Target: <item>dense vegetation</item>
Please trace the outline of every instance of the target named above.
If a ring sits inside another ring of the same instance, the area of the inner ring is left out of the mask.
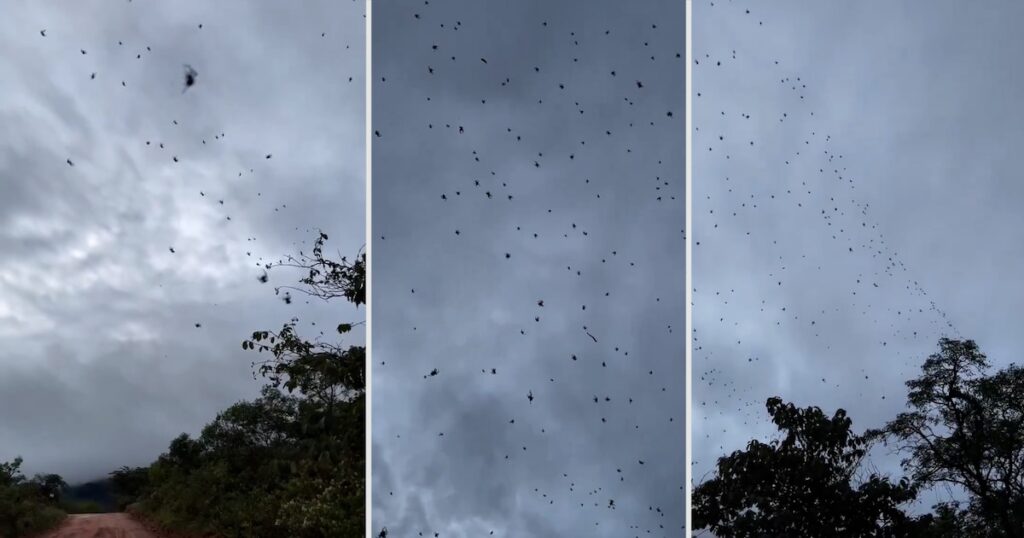
[[[61,491],[67,486],[59,475],[37,475],[31,479],[25,478],[20,469],[23,459],[17,458],[10,462],[0,462],[0,538],[17,538],[33,534],[51,528],[64,519],[66,513],[60,509]]]
[[[237,538],[308,538],[362,536],[364,524],[365,452],[365,347],[303,340],[297,332],[298,318],[294,318],[277,331],[257,331],[241,344],[244,349],[266,354],[268,358],[252,363],[256,373],[266,379],[259,399],[240,402],[219,413],[194,439],[183,433],[171,442],[168,451],[147,467],[124,467],[111,473],[109,479],[69,487],[59,475],[39,475],[29,480],[20,473],[21,458],[0,465],[0,538],[19,538],[53,527],[68,514],[129,509],[168,529],[189,533]],[[299,286],[287,288],[327,301],[341,298],[358,307],[365,304],[365,254],[353,261],[324,258],[323,248],[327,235],[320,233],[309,256],[301,253],[275,265],[304,270]],[[359,323],[342,323],[335,328],[339,335],[350,334]]]
[[[799,408],[778,398],[769,398],[766,409],[782,436],[767,443],[751,440],[746,448],[718,459],[715,476],[694,488],[693,521],[695,529],[708,529],[721,538],[780,536],[1024,538],[1024,370],[1015,365],[989,374],[990,364],[973,341],[941,339],[939,352],[926,359],[919,377],[908,382],[907,409],[882,428],[854,434],[851,420],[841,408],[831,418],[816,407]],[[908,476],[895,481],[868,470],[867,459],[870,448],[877,443],[893,444],[906,458],[901,462]],[[925,489],[948,486],[962,492],[958,498],[932,507],[934,513],[912,514],[908,507]]]
[[[123,468],[110,475],[120,506],[130,506],[162,526],[179,531],[235,537],[342,537],[363,535],[364,520],[365,436],[365,351],[363,346],[346,346],[303,340],[296,331],[297,319],[293,319],[277,331],[256,331],[241,347],[270,356],[253,366],[266,381],[259,398],[235,404],[219,414],[195,439],[184,433],[171,442],[168,450],[147,468]],[[355,262],[327,260],[323,255],[324,234],[319,235],[311,255],[300,254],[279,265],[302,268],[306,274],[295,289],[325,300],[342,298],[357,306],[365,304],[365,255],[360,255]],[[353,331],[353,324],[343,323],[336,330],[341,336]]]
[[[111,479],[103,479],[70,486],[58,474],[38,474],[31,478],[24,477],[20,469],[23,461],[20,457],[10,462],[0,462],[0,538],[14,538],[33,535],[50,528],[62,521],[67,514],[98,513],[116,511],[118,507],[113,492],[113,485]]]

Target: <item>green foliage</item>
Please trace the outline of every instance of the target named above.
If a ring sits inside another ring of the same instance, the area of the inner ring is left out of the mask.
[[[23,461],[20,457],[10,462],[0,462],[0,538],[15,538],[35,534],[54,527],[64,519],[65,513],[58,508],[61,489],[67,486],[59,475],[38,475],[29,481],[21,472],[20,468]]]
[[[219,414],[195,439],[183,434],[172,441],[167,452],[145,470],[123,469],[111,475],[128,504],[138,501],[139,510],[162,526],[179,531],[237,537],[306,538],[362,536],[364,523],[365,449],[365,348],[304,340],[298,333],[295,318],[276,331],[256,331],[241,346],[267,357],[253,366],[267,381],[258,399],[235,404]],[[322,254],[326,235],[320,233],[311,256],[289,257],[285,266],[303,268],[300,291],[325,300],[341,297],[357,306],[365,303],[365,255],[360,255],[355,262],[327,260]],[[338,326],[339,335],[350,333],[356,324],[343,323]]]
[[[109,482],[116,497],[118,509],[123,510],[129,505],[138,501],[149,489],[149,469],[144,467],[138,467],[134,468],[125,466],[109,474]]]

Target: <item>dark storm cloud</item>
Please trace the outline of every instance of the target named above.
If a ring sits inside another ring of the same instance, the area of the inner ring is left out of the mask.
[[[1012,2],[993,2],[965,12],[956,2],[886,3],[730,3],[702,1],[694,7],[694,216],[694,476],[700,479],[720,456],[769,431],[764,399],[775,394],[799,404],[848,409],[858,428],[878,427],[904,407],[904,380],[916,376],[925,357],[936,351],[939,335],[973,337],[996,365],[1017,359],[1018,310],[1024,289],[1016,283],[1022,259],[1018,147],[1024,111],[1017,103],[1023,83],[1011,66],[1024,41],[1016,27],[1022,7]],[[897,458],[881,452],[875,462],[881,469],[898,472]]]
[[[258,264],[297,250],[320,227],[331,235],[330,247],[352,256],[364,242],[363,93],[364,23],[362,2],[321,2],[297,8],[236,2],[166,4],[86,2],[57,6],[16,1],[5,7],[0,27],[0,72],[4,73],[0,106],[0,435],[0,461],[22,454],[28,472],[57,472],[72,481],[99,477],[119,466],[149,463],[182,431],[194,433],[223,407],[256,393],[249,366],[254,357],[238,345],[252,330],[274,328],[294,315],[321,325],[359,316],[354,311],[296,300],[290,307],[274,296],[272,286],[293,283],[296,275],[275,269],[267,286],[257,283]],[[186,63],[198,72],[196,84],[183,93]]]
[[[376,3],[373,16],[374,189],[373,226],[373,501],[375,531],[386,525],[394,535],[493,536],[565,536],[680,535],[683,522],[684,366],[684,6],[682,2],[409,2]]]

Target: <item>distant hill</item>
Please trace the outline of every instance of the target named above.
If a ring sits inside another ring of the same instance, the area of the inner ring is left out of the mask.
[[[84,503],[93,503],[98,506],[102,511],[109,512],[113,512],[117,511],[117,502],[112,484],[109,479],[102,479],[69,486],[63,495],[63,500],[66,505],[80,505]]]

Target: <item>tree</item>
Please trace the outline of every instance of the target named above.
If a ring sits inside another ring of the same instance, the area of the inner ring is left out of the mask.
[[[1024,538],[1024,371],[1015,364],[987,376],[990,365],[974,341],[942,338],[939,343],[940,350],[925,361],[920,377],[907,382],[909,411],[900,414],[875,435],[895,442],[899,451],[906,454],[903,464],[918,485],[925,487],[943,484],[958,486],[967,492],[969,498],[964,509],[949,504],[944,510],[958,512],[946,517],[957,517],[973,536]]]
[[[24,475],[21,473],[20,468],[23,461],[22,457],[17,457],[10,462],[0,462],[0,487],[11,487],[22,483],[25,479]]]
[[[32,481],[38,488],[41,496],[45,499],[57,504],[61,499],[61,495],[68,485],[60,475],[54,474],[36,474]]]
[[[321,231],[314,243],[311,256],[300,251],[297,256],[287,256],[285,261],[267,265],[268,269],[276,266],[296,268],[305,271],[307,275],[300,280],[301,287],[286,286],[277,288],[278,293],[281,289],[290,289],[325,300],[343,298],[357,306],[365,304],[366,278],[365,253],[360,253],[354,262],[350,262],[343,256],[338,260],[333,260],[324,256],[322,247],[329,237]]]
[[[111,486],[117,498],[118,508],[123,509],[135,502],[148,492],[150,484],[149,481],[149,470],[145,467],[132,467],[124,466],[110,473],[109,474]]]
[[[0,536],[7,538],[16,538],[37,533],[57,525],[65,515],[57,506],[59,491],[65,487],[64,481],[57,475],[38,475],[30,481],[21,473],[22,458],[17,457],[11,462],[0,462]]]
[[[242,344],[243,348],[269,353],[271,358],[254,364],[274,389],[283,388],[302,396],[297,410],[300,434],[295,437],[301,458],[294,467],[295,476],[286,486],[279,523],[292,529],[298,535],[358,536],[363,534],[365,475],[365,348],[309,341],[299,337],[294,319],[277,332],[258,331]],[[354,262],[329,260],[323,256],[323,246],[328,237],[320,232],[310,257],[302,253],[279,265],[305,270],[306,276],[300,280],[302,287],[290,288],[324,300],[343,298],[357,307],[365,303],[365,254],[360,254]],[[338,334],[344,336],[360,323],[342,323],[337,326]]]
[[[873,473],[860,480],[862,462],[870,445],[871,438],[851,432],[852,421],[841,408],[830,418],[817,407],[799,408],[774,396],[766,401],[767,411],[782,434],[781,438],[765,443],[753,439],[746,448],[719,459],[715,476],[696,487],[693,493],[693,524],[696,529],[709,529],[722,538],[811,536],[850,537],[885,537],[908,536],[921,522],[905,514],[900,506],[914,499],[916,490],[906,479],[894,482]]]
[[[305,340],[298,332],[298,319],[291,319],[278,331],[257,331],[241,344],[244,349],[264,354],[265,359],[253,363],[254,375],[262,375],[266,382],[258,399],[240,402],[219,413],[194,439],[182,433],[148,470],[140,508],[166,527],[191,533],[254,538],[308,538],[362,536],[365,519],[365,349],[361,346]],[[304,271],[297,287],[287,287],[327,301],[342,298],[357,306],[365,304],[365,255],[358,256],[354,262],[324,258],[326,234],[320,233],[310,256],[302,253],[266,267],[293,267]],[[336,331],[343,338],[361,323],[340,323]]]

